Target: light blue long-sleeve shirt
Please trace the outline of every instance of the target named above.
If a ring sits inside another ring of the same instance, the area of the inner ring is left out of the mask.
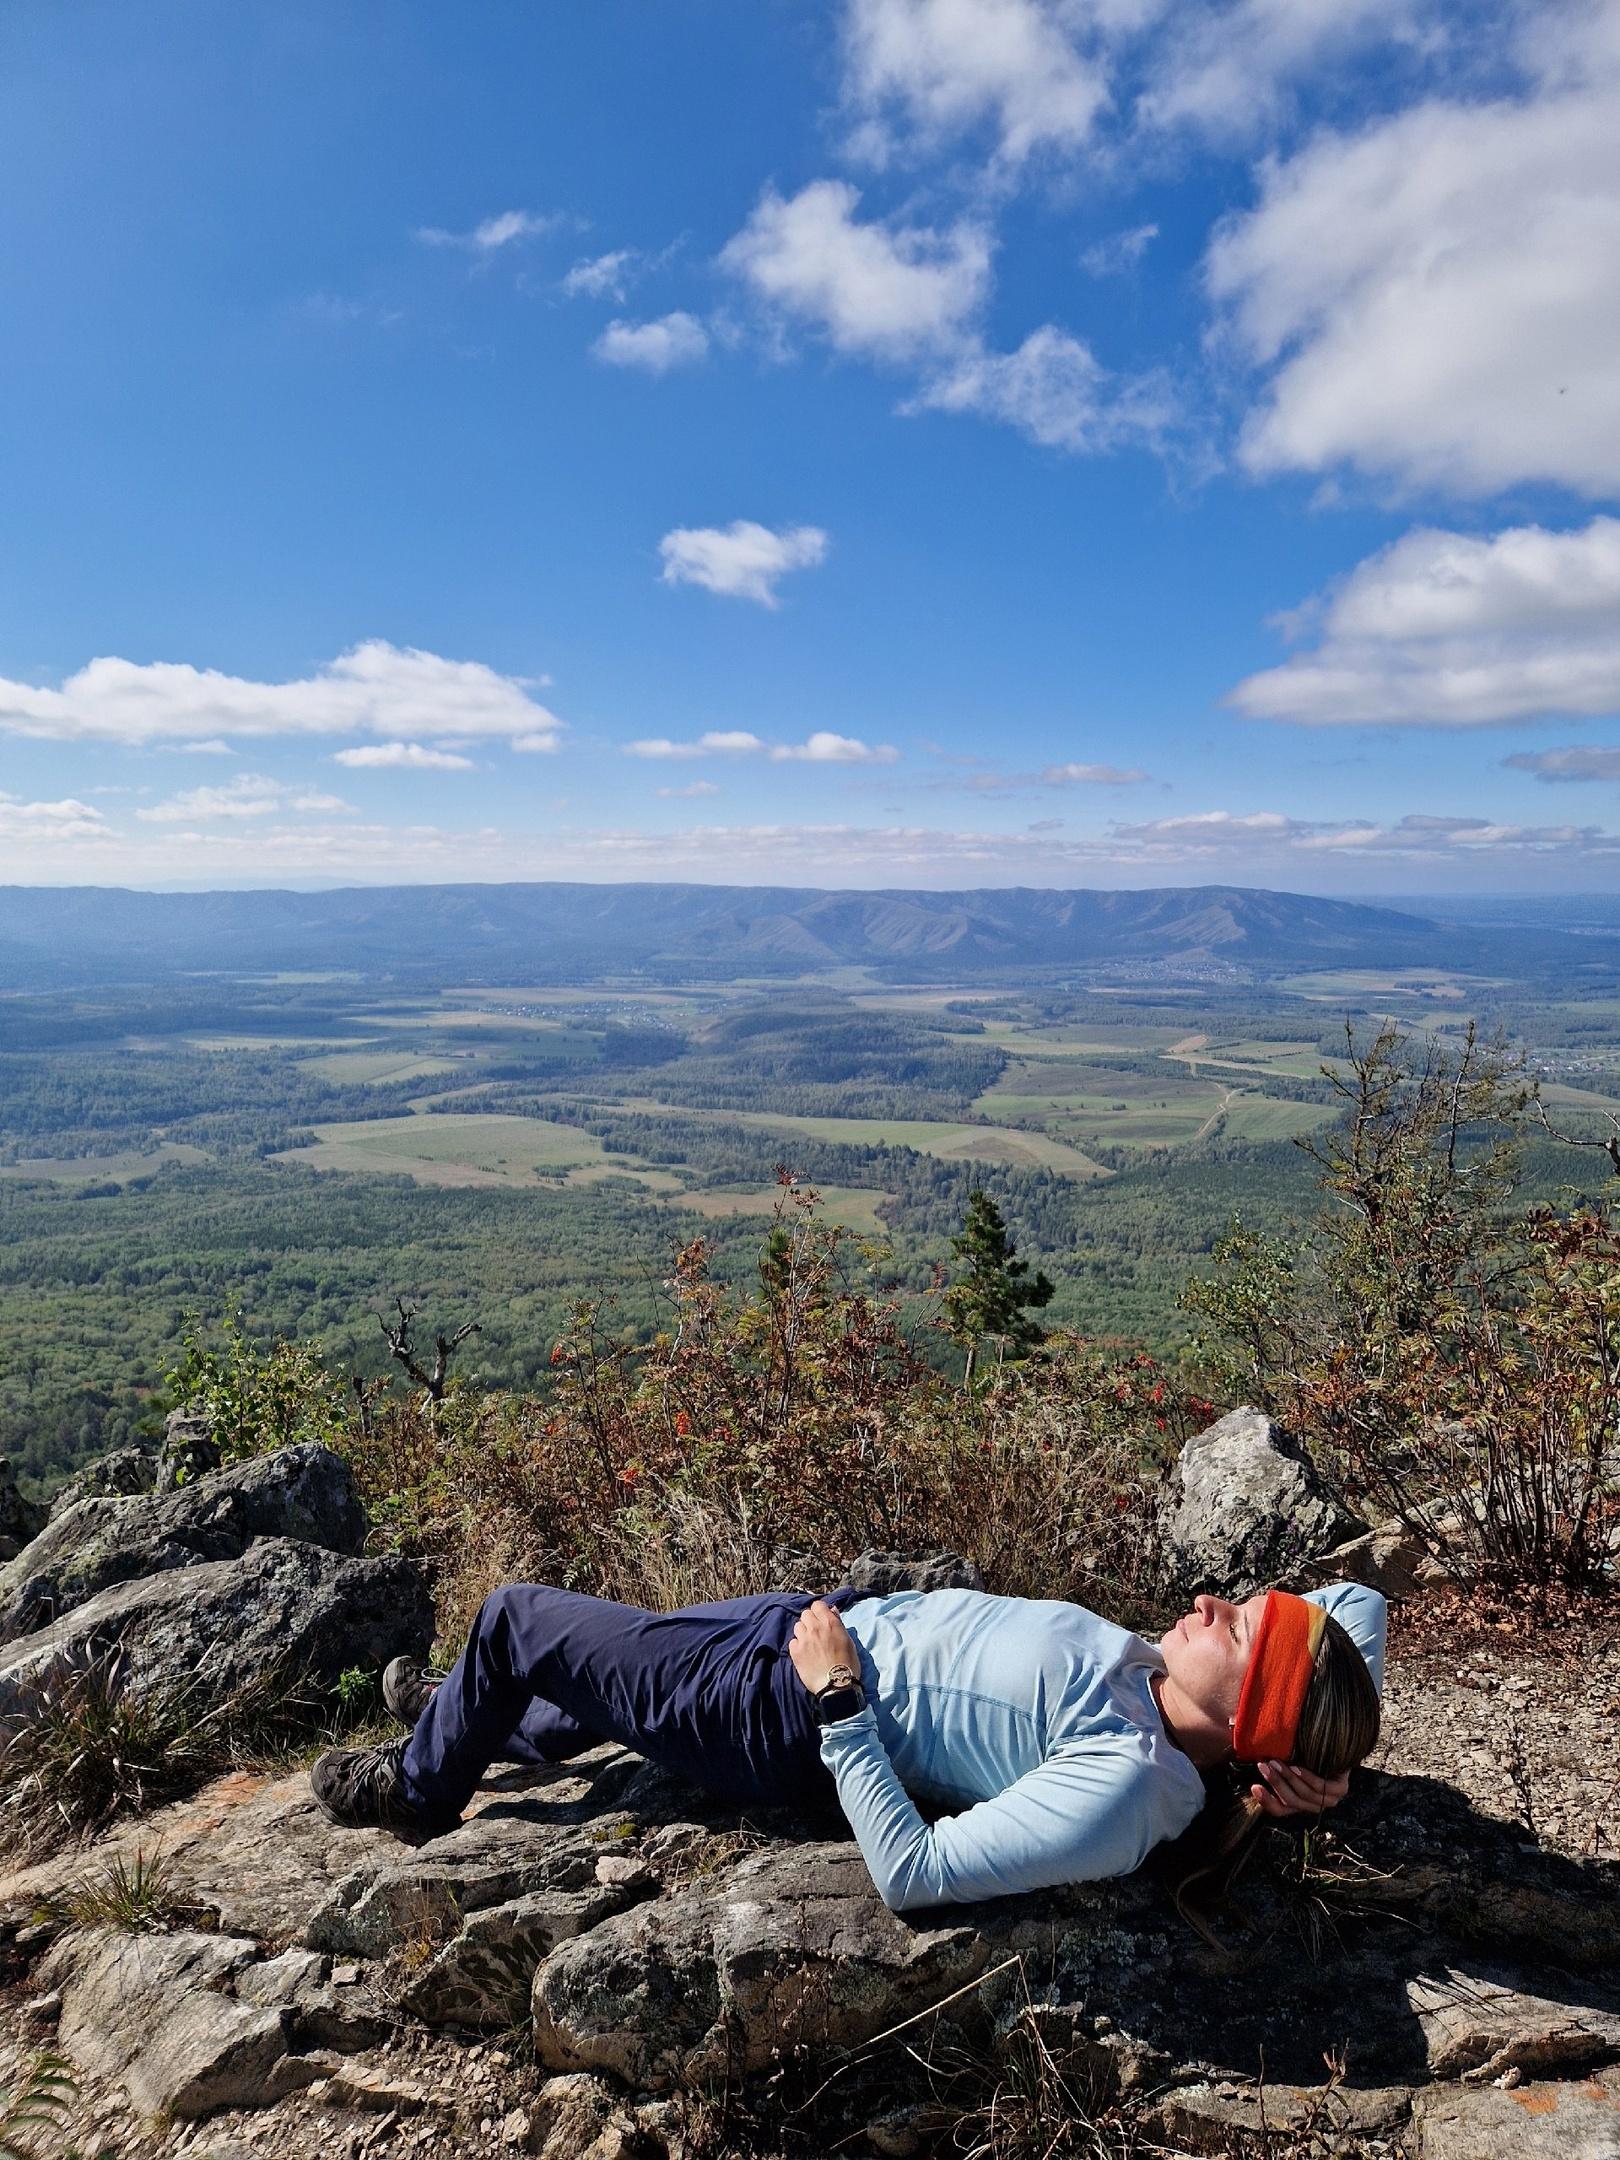
[[[824,1728],[820,1753],[836,1781],[839,1800],[884,1902],[896,1910],[966,1902],[1131,1872],[1156,1844],[1181,1834],[1205,1804],[1199,1769],[1169,1738],[1150,1685],[1167,1668],[1158,1647],[1076,1605],[954,1590],[890,1595],[857,1602],[842,1615],[859,1652],[868,1701],[860,1713]],[[1381,1594],[1344,1583],[1307,1594],[1342,1624],[1360,1649],[1381,1692],[1386,1606]],[[929,1823],[914,1803],[919,1800],[949,1814]]]

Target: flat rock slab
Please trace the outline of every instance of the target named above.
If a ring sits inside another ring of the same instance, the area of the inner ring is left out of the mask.
[[[1412,2160],[1620,2160],[1620,2073],[1610,2072],[1584,2080],[1523,2082],[1510,2088],[1442,2086],[1418,2095],[1406,2144]]]
[[[222,1931],[278,1945],[299,1939],[322,1902],[364,1859],[391,1860],[402,1848],[381,1832],[340,1830],[316,1806],[305,1771],[279,1776],[244,1770],[216,1779],[193,1796],[116,1827],[84,1852],[0,1874],[0,1911],[21,1918],[73,1876],[94,1880],[117,1862],[132,1864],[137,1855],[161,1855],[166,1883],[177,1900],[217,1911]]]

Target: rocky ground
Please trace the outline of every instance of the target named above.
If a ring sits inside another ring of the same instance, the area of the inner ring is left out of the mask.
[[[327,1825],[298,1769],[238,1769],[72,1853],[0,1870],[0,2085],[41,2047],[60,2048],[82,2081],[66,2149],[128,2157],[538,2152],[550,2160],[699,2160],[748,2151],[865,2156],[979,2151],[999,2157],[1074,2152],[1425,2160],[1620,2160],[1620,1630],[1587,1610],[1550,1629],[1428,1590],[1398,1610],[1380,1752],[1328,1837],[1275,1834],[1214,1946],[1190,1930],[1151,1875],[917,1921],[886,1913],[837,1825],[732,1816],[614,1747],[555,1771],[495,1778],[461,1828],[418,1849]],[[60,1530],[49,1547],[59,1634],[87,1643],[115,1624],[132,1657],[167,1634],[153,1582],[195,1637],[199,1608],[239,1627],[241,1570],[275,1585],[291,1544],[339,1630],[387,1624],[340,1491],[312,1510],[310,1489],[342,1466],[293,1464],[303,1517],[349,1548],[336,1554],[290,1528],[261,1464],[253,1502],[264,1524],[229,1553],[201,1555],[181,1509],[138,1493],[95,1503],[82,1564]],[[111,1923],[107,1891],[157,1860],[138,1933]],[[227,1539],[243,1528],[230,1472],[192,1488]],[[0,1689],[38,1662],[37,1632],[0,1643]],[[1264,1506],[1298,1473],[1282,1453],[1245,1474]],[[1094,2107],[1101,2142],[1052,2143],[1072,2101]],[[0,1601],[23,1598],[40,1553],[0,1567]],[[168,1555],[155,1574],[106,1576],[114,1554]],[[410,1592],[398,1604],[402,1636],[422,1627]]]

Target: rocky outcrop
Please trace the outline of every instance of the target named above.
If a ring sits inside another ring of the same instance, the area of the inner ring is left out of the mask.
[[[299,1445],[257,1458],[159,1495],[85,1497],[57,1514],[0,1573],[0,1644],[32,1633],[119,1583],[240,1556],[258,1539],[291,1537],[343,1555],[360,1552],[368,1526],[350,1469],[340,1458],[318,1445]]]
[[[159,1491],[173,1490],[219,1469],[221,1465],[221,1451],[208,1420],[194,1411],[180,1407],[168,1414],[156,1472],[156,1486]]]
[[[1620,1842],[1613,1783],[1590,1774],[1612,1749],[1614,1630],[1593,1625],[1564,1651],[1509,1632],[1447,1653],[1393,1636],[1385,1741],[1342,1814],[1308,1844],[1272,1831],[1212,1945],[1188,1927],[1156,1872],[970,1909],[900,1917],[881,1905],[854,1844],[789,1813],[739,1815],[612,1745],[547,1771],[498,1771],[455,1831],[417,1847],[332,1827],[314,1805],[306,1779],[237,1772],[69,1857],[0,1875],[0,1988],[14,1987],[18,2017],[0,2002],[0,2084],[12,2074],[7,2027],[62,2046],[96,2093],[122,2093],[146,2128],[140,2152],[171,2151],[174,2124],[212,2116],[210,2153],[259,2148],[302,2160],[402,2133],[455,2160],[505,2147],[562,2160],[672,2160],[718,2092],[767,2125],[772,2107],[813,2107],[792,2132],[861,2159],[941,2150],[941,2067],[976,2063],[1011,2092],[1048,2050],[1072,2085],[1119,2098],[1143,2144],[1189,2154],[1295,2149],[1317,2160],[1460,2160],[1620,2149],[1620,1870],[1584,1856]],[[431,1616],[415,1569],[279,1534],[104,1588],[0,1653],[0,1717],[57,1658],[118,1653],[132,1688],[194,1692],[201,1711],[246,1679],[303,1664],[320,1677],[426,1646]],[[1204,1561],[1227,1589],[1329,1562],[1342,1521],[1268,1431],[1221,1423],[1254,1470],[1245,1507],[1205,1510]],[[136,1860],[161,1865],[165,1893],[136,1934],[60,1922],[88,1908],[76,1885],[127,1879]],[[1268,1476],[1292,1512],[1293,1560],[1254,1518]],[[156,1505],[206,1507],[209,1490],[248,1506],[235,1471],[185,1484]],[[1505,1753],[1461,1791],[1457,1752],[1500,1727]],[[285,1456],[251,1505],[286,1505],[302,1471]],[[528,2019],[536,2063],[525,2067],[488,2037]],[[107,1506],[151,1530],[153,1501],[87,1498],[60,1515]],[[1210,1466],[1196,1459],[1174,1505],[1194,1507]],[[1526,1688],[1557,1702],[1546,1722],[1523,1711]],[[1545,1722],[1579,1727],[1559,1754]],[[1571,1788],[1566,1807],[1540,1789],[1555,1777]]]
[[[45,1522],[45,1510],[21,1494],[10,1460],[0,1456],[0,1562],[9,1561],[37,1535]]]
[[[155,1489],[157,1462],[153,1455],[140,1447],[125,1447],[103,1456],[69,1477],[53,1494],[49,1504],[48,1519],[52,1521],[83,1499],[123,1496],[128,1497],[149,1494]]]
[[[377,1667],[395,1655],[425,1656],[434,1629],[431,1602],[420,1570],[399,1558],[347,1558],[291,1537],[261,1539],[236,1558],[177,1567],[103,1591],[44,1628],[0,1646],[0,1720],[21,1713],[31,1689],[63,1659],[82,1664],[118,1657],[122,1684],[134,1697],[192,1697],[200,1714],[232,1695],[305,1677],[330,1687],[350,1667]]]
[[[634,2088],[697,2090],[728,2075],[750,2076],[799,2049],[843,2051],[972,1983],[990,1965],[996,1940],[975,1917],[951,1915],[940,1925],[918,1927],[883,1908],[856,1848],[843,1844],[794,1847],[747,1860],[720,1886],[637,1907],[553,1950],[536,1975],[533,1998],[535,2045],[540,2060],[553,2069],[606,2071]]]
[[[925,1592],[951,1588],[983,1591],[984,1580],[978,1567],[958,1553],[940,1550],[918,1556],[876,1549],[863,1552],[847,1566],[846,1581],[849,1586],[875,1596],[907,1591]]]
[[[1287,1579],[1368,1530],[1328,1489],[1294,1441],[1266,1414],[1244,1407],[1228,1414],[1184,1445],[1161,1504],[1161,1535],[1167,1563],[1185,1594],[1209,1593],[1240,1598]]]

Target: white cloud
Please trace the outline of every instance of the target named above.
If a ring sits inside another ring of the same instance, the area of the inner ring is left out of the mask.
[[[334,752],[334,762],[352,769],[402,769],[452,771],[474,769],[474,761],[462,755],[413,742],[393,741],[379,744],[358,746]]]
[[[780,605],[776,587],[781,578],[792,571],[818,566],[827,556],[828,535],[818,527],[802,526],[776,531],[749,520],[736,520],[727,528],[678,528],[665,535],[659,543],[662,581],[671,585],[694,584],[716,594],[752,600],[770,609]]]
[[[1049,324],[1033,332],[1016,351],[999,355],[975,346],[964,350],[947,371],[926,384],[905,409],[968,412],[1009,424],[1043,446],[1080,454],[1110,449],[1130,439],[1150,441],[1161,438],[1174,418],[1167,384],[1157,378],[1142,378],[1110,391],[1108,374],[1083,342]]]
[[[210,741],[221,735],[256,737],[367,734],[400,741],[419,736],[466,738],[510,737],[515,748],[552,748],[563,724],[530,696],[524,679],[500,674],[482,663],[450,659],[373,639],[356,646],[309,677],[269,684],[180,663],[137,663],[113,657],[96,658],[53,690],[0,678],[0,730],[43,739],[116,741],[128,744]]]
[[[1620,854],[1620,835],[1591,826],[1510,824],[1477,817],[1413,813],[1385,825],[1371,820],[1313,821],[1274,812],[1239,814],[1217,811],[1111,827],[1111,842],[1144,860],[1189,863],[1223,856],[1251,864],[1324,855],[1353,855],[1359,859],[1444,861],[1464,858],[1558,857],[1571,853],[1608,856]]]
[[[1336,587],[1284,620],[1284,627],[1318,631],[1316,648],[1241,681],[1226,701],[1249,716],[1320,726],[1367,724],[1466,727],[1557,715],[1590,716],[1620,712],[1620,520],[1599,516],[1579,531],[1555,532],[1536,526],[1509,528],[1489,538],[1418,528],[1360,564]]]
[[[716,796],[720,791],[715,783],[700,780],[684,786],[665,786],[657,789],[657,795],[664,799],[690,799]]]
[[[1594,825],[1515,825],[1478,818],[1415,814],[1389,822],[1314,822],[1277,813],[1212,813],[1070,835],[1045,822],[1023,831],[829,823],[692,824],[670,832],[645,829],[465,829],[337,821],[163,824],[117,833],[81,806],[0,804],[0,835],[8,840],[7,870],[32,882],[83,882],[89,861],[98,880],[134,884],[271,885],[310,880],[413,882],[531,878],[540,851],[551,875],[595,880],[687,878],[697,882],[792,882],[836,887],[1059,886],[1197,881],[1282,883],[1295,889],[1388,891],[1396,874],[1407,891],[1417,880],[1500,891],[1504,881],[1569,886],[1571,864],[1584,864],[1586,882],[1611,886],[1620,834]]]
[[[540,237],[572,221],[558,213],[536,213],[524,210],[510,210],[486,218],[468,231],[460,232],[437,227],[418,228],[416,237],[420,242],[432,246],[465,248],[477,254],[488,255],[519,241]]]
[[[849,0],[844,27],[847,102],[862,124],[856,147],[880,159],[891,146],[894,120],[928,146],[969,129],[989,128],[1002,159],[1015,165],[1042,148],[1071,149],[1085,141],[1108,95],[1102,68],[1078,51],[1069,31],[1078,11],[1055,0]]]
[[[594,356],[608,365],[641,369],[660,376],[679,366],[698,364],[707,356],[709,337],[701,322],[686,311],[675,311],[661,318],[641,323],[613,320],[590,347]]]
[[[625,754],[648,759],[681,760],[713,755],[746,755],[761,752],[767,747],[758,735],[742,730],[707,731],[695,741],[685,742],[662,738],[641,739],[624,745]]]
[[[635,249],[619,249],[576,262],[560,281],[560,288],[566,297],[611,298],[622,301],[639,258]]]
[[[984,300],[989,281],[990,243],[981,226],[963,221],[947,230],[856,219],[859,191],[843,181],[818,180],[787,199],[767,189],[744,227],[722,250],[721,264],[744,279],[761,300],[788,317],[811,325],[841,351],[902,360],[955,343]]]
[[[1158,236],[1160,229],[1156,222],[1144,224],[1114,233],[1084,249],[1079,258],[1082,267],[1095,277],[1118,275],[1131,271],[1139,264],[1148,247]]]
[[[1122,768],[1106,764],[1069,762],[1048,766],[1040,775],[1041,784],[1048,786],[1087,785],[1120,786],[1144,783],[1150,776],[1141,768]]]
[[[46,841],[97,842],[107,839],[109,828],[102,812],[93,806],[75,798],[28,802],[0,789],[0,838],[10,842]]]
[[[223,786],[194,788],[158,804],[135,812],[137,819],[155,823],[256,819],[289,812],[328,814],[346,811],[351,807],[340,798],[312,788],[284,783],[263,775],[245,774]]]
[[[847,764],[896,762],[898,751],[889,745],[869,746],[859,739],[828,731],[815,731],[802,744],[775,746],[770,752],[771,760]]]
[[[1262,167],[1259,206],[1222,226],[1208,255],[1208,285],[1241,349],[1270,379],[1241,436],[1242,460],[1257,474],[1352,467],[1402,484],[1480,495],[1532,481],[1554,482],[1586,496],[1611,495],[1620,483],[1620,276],[1620,12],[1607,3],[1543,16],[1527,92],[1483,103],[1431,100],[1351,134],[1322,134],[1294,156]]]
[[[1432,0],[1257,0],[1238,0],[1238,4],[1177,9],[1150,64],[1149,82],[1137,106],[1137,124],[1151,132],[1187,127],[1218,138],[1244,134],[1274,114],[1288,87],[1321,68],[1375,42],[1386,48],[1415,47],[1430,34],[1439,10]]]
[[[1620,782],[1620,748],[1603,746],[1571,746],[1540,752],[1517,752],[1504,760],[1506,766],[1532,772],[1540,781],[1552,783]]]

